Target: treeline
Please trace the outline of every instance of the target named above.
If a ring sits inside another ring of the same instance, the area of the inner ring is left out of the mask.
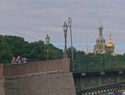
[[[39,40],[41,41],[30,42],[32,43],[30,43],[24,40],[25,39],[20,37],[14,36],[4,36],[0,35],[0,63],[10,63],[13,57],[18,57],[18,56],[27,58],[30,61],[41,61],[49,59],[49,60],[54,59],[64,58],[63,57],[63,50],[62,50],[58,48],[57,48],[51,44],[46,45],[43,41]]]
[[[18,58],[16,57],[20,56],[22,58],[27,58],[29,62],[30,61],[42,61],[46,60],[59,59],[63,58],[63,50],[56,47],[51,44],[45,44],[44,41],[39,40],[39,41],[32,42],[30,43],[24,40],[25,39],[20,37],[14,36],[4,36],[0,35],[0,63],[9,64],[13,58],[14,57]],[[74,48],[73,47],[73,52],[74,60],[82,61],[86,62],[84,61],[93,61],[97,62],[98,60],[100,61],[109,60],[113,59],[111,60],[123,60],[121,61],[125,60],[125,54],[122,55],[118,54],[114,56],[110,54],[104,53],[106,54],[97,54],[95,55],[94,53],[90,53],[86,55],[84,51],[78,51]],[[67,54],[68,58],[72,59],[71,52],[71,48],[68,48],[67,50]]]

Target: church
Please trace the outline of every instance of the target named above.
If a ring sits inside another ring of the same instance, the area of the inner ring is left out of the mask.
[[[114,52],[115,45],[114,44],[112,41],[112,37],[110,33],[109,36],[109,40],[106,44],[106,41],[103,36],[103,26],[102,25],[98,28],[99,30],[99,34],[97,39],[96,40],[96,44],[94,46],[94,50],[93,51],[95,54],[100,53],[100,54],[104,53],[108,53],[113,54]]]

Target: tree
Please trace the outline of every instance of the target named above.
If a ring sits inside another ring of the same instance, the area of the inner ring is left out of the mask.
[[[33,43],[31,43],[30,47],[29,58],[31,61],[35,61],[38,60],[36,61],[40,60],[39,61],[47,59],[46,58],[45,55],[46,57],[45,52],[45,46],[44,42],[40,40],[41,41],[37,41]]]
[[[10,47],[9,46],[9,45],[5,39],[4,37],[0,36],[0,63],[9,63],[11,59],[11,58],[13,55],[13,54]]]

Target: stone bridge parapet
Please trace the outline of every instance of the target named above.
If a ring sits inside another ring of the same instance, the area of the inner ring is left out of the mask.
[[[15,64],[5,65],[1,65],[1,67],[3,70],[3,75],[6,76],[11,76],[22,75],[32,73],[40,73],[38,72],[47,73],[61,72],[65,73],[63,72],[67,73],[70,72],[70,68],[69,65],[70,67],[70,62],[68,58],[64,58],[66,59],[51,60],[43,61],[31,62],[24,64]],[[1,74],[2,72],[1,70],[0,72]]]
[[[8,65],[0,64],[0,95],[76,95],[75,86],[73,76],[71,72],[70,71],[70,61],[68,58],[64,58],[64,59],[51,60],[43,61],[31,62],[24,64],[10,64]]]

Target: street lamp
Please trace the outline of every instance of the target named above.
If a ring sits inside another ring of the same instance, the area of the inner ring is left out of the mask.
[[[68,26],[70,29],[70,33],[71,45],[71,54],[72,58],[71,61],[72,59],[73,68],[74,70],[74,62],[73,51],[73,47],[72,36],[72,32],[71,28],[72,22],[72,20],[69,16],[68,21]]]
[[[68,26],[65,21],[63,26],[64,34],[65,41],[64,54],[64,58],[67,58],[67,52],[66,54],[67,48],[67,34]]]
[[[46,38],[46,42],[47,48],[48,46],[50,41],[50,36],[49,38],[48,33],[46,37],[45,40]],[[47,55],[46,59],[48,60],[48,48],[47,49]]]
[[[50,36],[49,38],[48,33],[45,39],[46,39],[46,44],[49,44],[50,40]]]

